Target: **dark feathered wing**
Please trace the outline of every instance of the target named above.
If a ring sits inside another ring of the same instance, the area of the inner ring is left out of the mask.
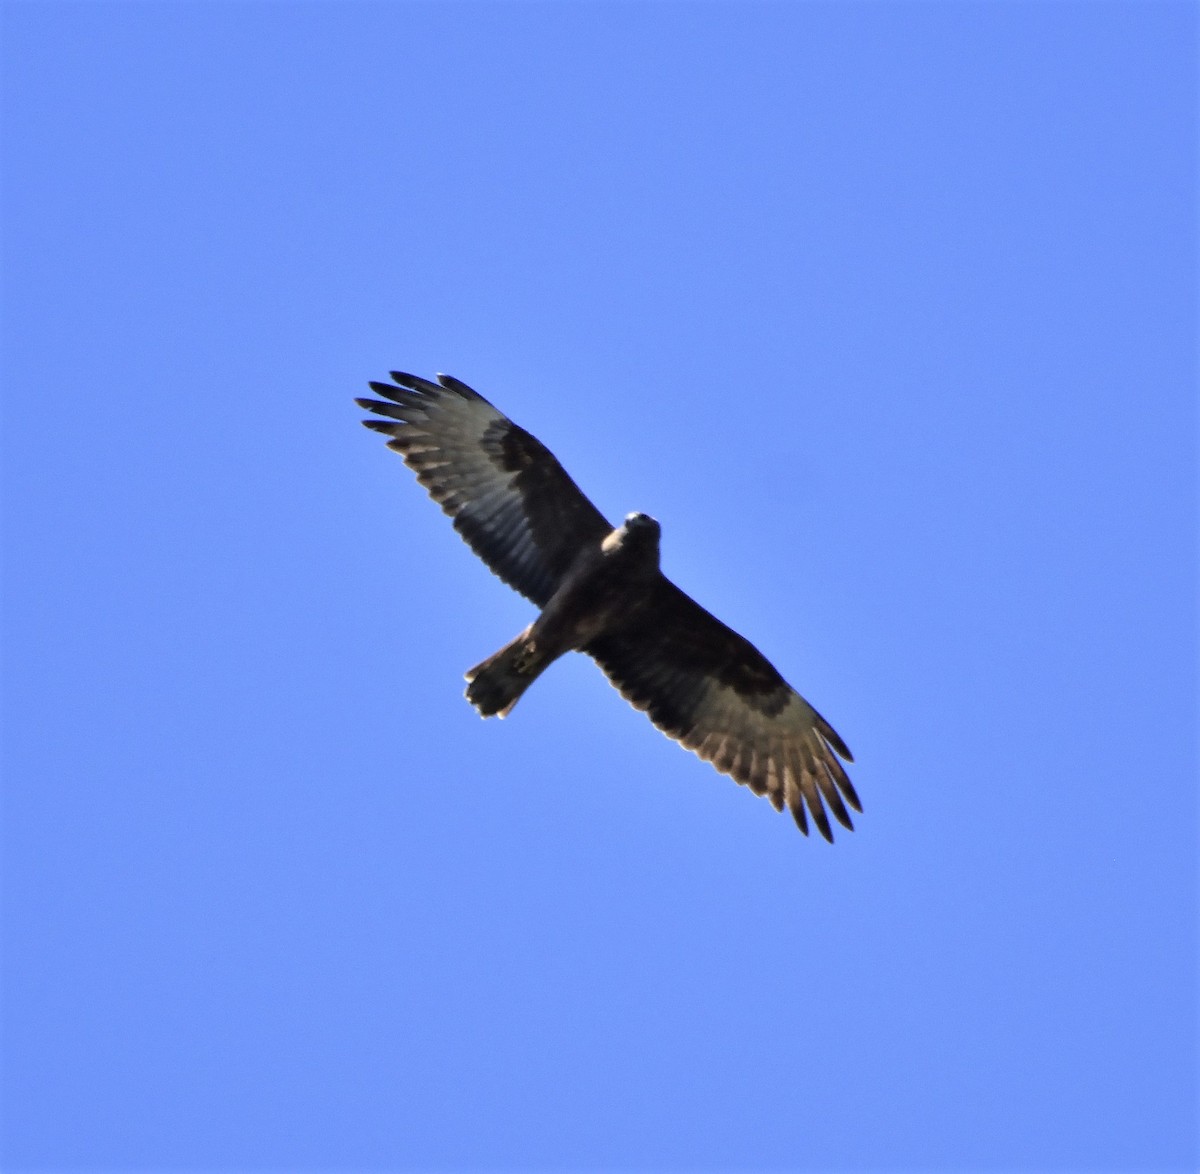
[[[722,623],[665,578],[658,579],[649,602],[618,630],[604,635],[586,648],[627,700],[647,714],[658,728],[756,793],[767,796],[778,811],[786,805],[806,835],[809,814],[826,840],[833,840],[826,805],[844,827],[853,828],[846,804],[861,812],[859,799],[838,758],[852,761],[852,755],[836,732],[782,677],[753,645]]]
[[[581,548],[597,544],[613,528],[570,478],[556,459],[536,438],[512,422],[468,386],[449,376],[439,375],[437,384],[402,372],[392,372],[394,383],[370,382],[370,387],[385,400],[357,399],[359,405],[383,418],[364,420],[365,425],[391,437],[387,446],[400,453],[473,550],[499,577],[542,608]]]

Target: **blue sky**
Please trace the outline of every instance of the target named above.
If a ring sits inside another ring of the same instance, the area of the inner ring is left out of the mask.
[[[678,4],[14,3],[3,9],[5,451],[4,1162],[5,1170],[1191,1169],[1196,1162],[1196,7],[1181,3]],[[531,608],[478,563],[350,401],[390,368],[457,374],[540,437],[609,518],[639,508],[661,519],[666,572],[764,651],[849,741],[866,813],[830,848],[662,737],[580,656],[556,664],[503,723],[482,723],[463,699],[461,673],[527,624]]]

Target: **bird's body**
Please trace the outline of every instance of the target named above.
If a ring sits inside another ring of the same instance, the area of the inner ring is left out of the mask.
[[[524,691],[548,665],[569,651],[585,651],[589,644],[609,632],[618,632],[651,600],[650,586],[659,572],[659,524],[645,514],[634,514],[597,544],[583,547],[537,619],[509,645],[467,672],[467,697],[483,716],[506,716]]]
[[[852,827],[846,804],[861,812],[859,800],[837,757],[852,758],[841,738],[752,645],[694,602],[660,572],[660,524],[645,514],[633,513],[616,529],[605,520],[544,446],[459,380],[440,375],[436,383],[394,371],[394,384],[370,383],[385,400],[360,399],[358,404],[384,418],[363,423],[392,437],[388,445],[401,453],[471,546],[498,575],[537,604],[541,614],[510,643],[467,673],[467,697],[483,716],[507,715],[527,688],[555,659],[573,650],[593,657],[625,697],[668,734],[781,809],[785,804],[806,834],[808,812],[826,839],[832,839],[825,804],[845,827]]]

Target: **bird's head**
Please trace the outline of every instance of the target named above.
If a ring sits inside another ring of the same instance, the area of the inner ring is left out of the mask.
[[[602,549],[606,555],[628,560],[647,569],[657,570],[659,561],[659,539],[661,531],[659,523],[648,515],[641,513],[630,513],[625,518],[621,526],[611,531],[602,543]]]
[[[638,512],[626,514],[622,529],[631,536],[635,535],[642,540],[649,540],[657,542],[661,534],[661,526],[654,518],[646,514]]]
[[[659,568],[661,526],[655,519],[644,513],[635,512],[627,515],[619,531],[619,543],[626,556],[632,558],[636,564],[641,566],[648,572],[655,571]]]

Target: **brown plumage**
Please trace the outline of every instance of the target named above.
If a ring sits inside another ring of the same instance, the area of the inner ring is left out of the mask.
[[[357,404],[379,416],[363,424],[390,437],[387,445],[401,454],[471,547],[496,574],[542,609],[537,619],[504,648],[469,671],[467,697],[483,716],[505,716],[540,673],[567,650],[592,656],[627,700],[646,713],[659,729],[782,810],[785,805],[806,835],[809,815],[826,840],[833,839],[826,807],[846,828],[853,828],[847,807],[863,810],[838,757],[852,762],[850,751],[834,730],[782,677],[756,648],[689,598],[659,571],[659,524],[644,514],[630,514],[619,529],[611,526],[541,443],[459,380],[439,374],[437,383],[395,371],[391,383],[369,383],[382,400],[359,399]]]

